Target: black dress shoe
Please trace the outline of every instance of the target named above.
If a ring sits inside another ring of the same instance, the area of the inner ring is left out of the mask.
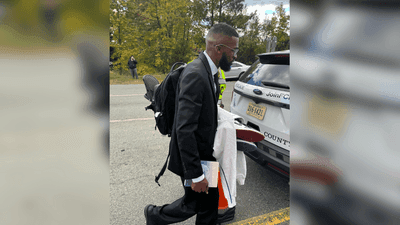
[[[234,219],[235,213],[235,207],[231,207],[233,208],[229,208],[226,212],[222,214],[218,214],[218,216],[217,223],[221,223],[230,221]]]
[[[156,205],[152,205],[151,204],[147,205],[144,209],[144,214],[146,219],[146,223],[147,225],[151,225],[154,224],[150,221],[149,214],[155,206]]]

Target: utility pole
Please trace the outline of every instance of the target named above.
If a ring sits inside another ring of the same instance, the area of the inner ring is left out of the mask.
[[[268,53],[269,52],[274,52],[277,44],[277,38],[278,37],[274,36],[271,38],[272,37],[267,37],[266,41],[267,40],[266,52]]]
[[[271,52],[274,52],[277,44],[277,38],[278,37],[274,36],[272,41]]]
[[[266,51],[267,53],[270,52],[271,41],[271,37],[267,37],[267,44]]]

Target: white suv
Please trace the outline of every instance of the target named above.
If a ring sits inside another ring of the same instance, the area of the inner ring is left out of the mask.
[[[285,51],[266,53],[258,55],[259,59],[243,74],[235,84],[230,107],[231,112],[244,118],[244,124],[257,130],[264,134],[265,138],[263,141],[256,143],[257,147],[252,151],[246,151],[245,154],[256,162],[281,174],[288,177],[290,169],[289,163],[290,149],[290,99],[289,74],[290,50]]]

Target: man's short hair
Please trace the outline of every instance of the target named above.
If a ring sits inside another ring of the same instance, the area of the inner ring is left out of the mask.
[[[209,39],[214,34],[222,34],[231,37],[235,37],[239,38],[239,35],[235,29],[231,26],[225,23],[219,23],[214,25],[210,28],[210,29],[208,33],[206,38]]]

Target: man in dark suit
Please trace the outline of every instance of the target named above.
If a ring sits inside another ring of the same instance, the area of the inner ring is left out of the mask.
[[[178,83],[175,110],[175,117],[170,144],[170,158],[168,169],[181,177],[182,183],[187,179],[192,179],[192,187],[184,187],[185,195],[171,204],[161,206],[147,205],[144,212],[147,224],[169,224],[183,221],[197,214],[196,225],[204,224],[208,225],[217,224],[219,194],[217,188],[208,188],[208,182],[203,173],[200,160],[216,161],[212,154],[215,135],[217,127],[217,104],[219,92],[218,75],[218,68],[228,71],[238,52],[239,36],[235,29],[225,23],[221,23],[213,26],[209,31],[206,38],[206,51],[200,54],[198,58],[188,64],[180,76]]]

